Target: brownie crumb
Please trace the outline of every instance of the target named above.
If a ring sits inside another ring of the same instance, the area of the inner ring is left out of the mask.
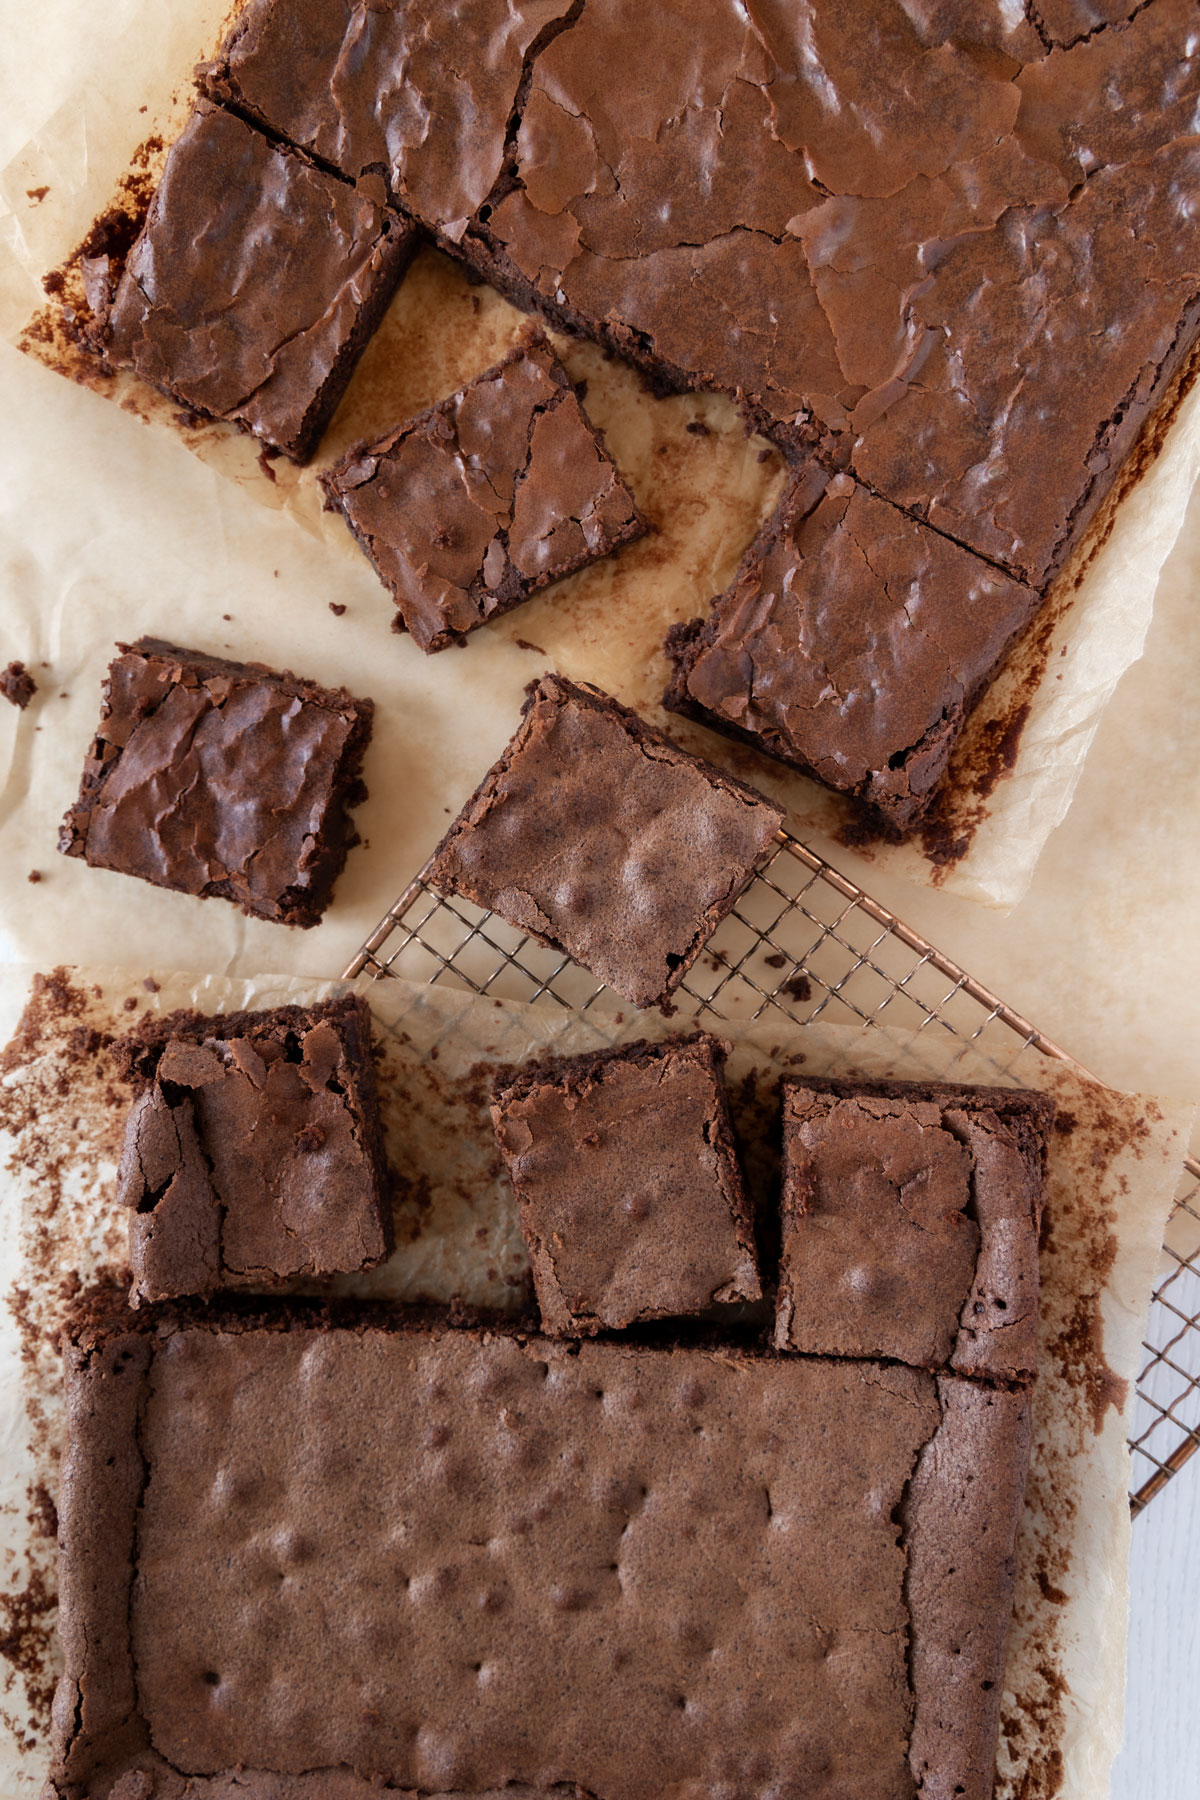
[[[12,704],[23,711],[37,691],[36,683],[21,661],[13,660],[0,674],[0,693]]]
[[[143,979],[142,985],[145,990],[150,993],[156,993],[160,991],[160,985],[151,975]]]
[[[695,420],[687,423],[686,430],[689,434],[701,437],[707,437],[712,435],[709,427],[702,420]]]
[[[41,871],[34,869],[29,872],[27,879],[29,883],[38,883],[43,879]]]
[[[348,607],[343,603],[339,603],[329,602],[329,609],[335,616],[340,617],[346,613]]]

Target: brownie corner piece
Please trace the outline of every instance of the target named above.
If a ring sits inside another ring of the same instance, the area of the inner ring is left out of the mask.
[[[308,1006],[285,1006],[262,1012],[209,1016],[186,1013],[148,1019],[117,1046],[116,1060],[140,1086],[127,1122],[117,1186],[117,1201],[128,1209],[132,1305],[212,1292],[231,1283],[274,1286],[291,1280],[357,1272],[380,1263],[392,1247],[390,1195],[372,1058],[370,1012],[361,996],[350,995]]]
[[[750,547],[731,586],[714,601],[708,617],[671,628],[665,647],[674,671],[664,702],[670,710],[693,716],[867,805],[887,829],[911,830],[928,810],[967,717],[1009,648],[1041,603],[1039,593],[843,475],[830,478],[813,464],[794,474],[773,516]]]
[[[519,345],[453,395],[372,443],[357,445],[320,477],[328,508],[340,512],[397,605],[396,627],[409,631],[421,649],[430,654],[462,640],[467,632],[521,603],[537,590],[607,555],[645,532],[645,521],[545,336],[527,328]]]
[[[774,848],[783,816],[767,798],[675,745],[611,697],[553,674],[536,683],[516,735],[446,834],[433,859],[429,879],[435,887],[485,906],[580,963],[623,997],[642,1007],[666,1004],[713,932]]]
[[[110,366],[125,367],[193,412],[237,424],[298,463],[311,456],[415,250],[418,232],[410,221],[387,208],[368,181],[355,186],[330,174],[288,146],[268,138],[234,114],[200,98],[169,154],[144,224],[88,337]]]
[[[131,645],[119,645],[104,684],[100,725],[85,761],[79,796],[61,824],[59,850],[89,863],[196,896],[229,898],[251,916],[306,928],[319,923],[355,835],[349,811],[366,796],[359,773],[373,723],[373,702],[256,664],[235,662],[144,637]]]
[[[698,1033],[687,1038],[645,1042],[528,1065],[498,1083],[491,1106],[495,1131],[517,1198],[544,1329],[554,1335],[589,1335],[647,1320],[696,1315],[716,1304],[761,1298],[753,1225],[735,1150],[722,1069],[727,1045]]]
[[[783,1235],[775,1337],[777,1349],[820,1354],[894,1358],[913,1366],[1002,1380],[1032,1378],[1037,1371],[1038,1245],[1045,1180],[1045,1142],[1053,1105],[1037,1093],[947,1084],[787,1078],[783,1085]]]

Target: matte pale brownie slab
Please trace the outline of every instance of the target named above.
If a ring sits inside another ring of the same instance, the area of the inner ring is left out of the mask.
[[[1038,1244],[1045,1179],[1046,1136],[1054,1110],[1043,1096],[1016,1090],[928,1083],[800,1079],[783,1081],[783,1236],[775,1340],[779,1348],[836,1356],[882,1357],[989,1379],[1020,1380],[1037,1373]]]
[[[623,996],[641,1007],[666,1002],[774,846],[782,815],[765,797],[680,748],[602,692],[548,674],[533,688],[523,721],[501,757],[450,828],[434,856],[429,879],[435,887],[493,910],[544,942],[565,951]]]
[[[661,1349],[460,1332],[242,1327],[211,1320],[87,1338],[69,1354],[69,1440],[60,1501],[63,1674],[55,1706],[54,1794],[98,1800],[289,1799],[315,1791],[355,1797],[415,1788],[431,1793],[575,1782],[601,1800],[698,1800],[699,1795],[911,1800],[919,1777],[926,1793],[990,1795],[1017,1525],[1029,1446],[1028,1398],[920,1372],[714,1349]]]
[[[655,1044],[643,1041],[612,1050],[538,1062],[502,1073],[493,1091],[492,1120],[518,1202],[544,1329],[557,1335],[623,1328],[637,1320],[698,1314],[717,1303],[761,1298],[753,1224],[735,1148],[723,1073],[727,1044],[702,1034]]]

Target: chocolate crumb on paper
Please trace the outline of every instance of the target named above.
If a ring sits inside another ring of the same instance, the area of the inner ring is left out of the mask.
[[[19,709],[24,710],[37,691],[37,684],[23,662],[13,659],[0,673],[0,692],[6,700]]]

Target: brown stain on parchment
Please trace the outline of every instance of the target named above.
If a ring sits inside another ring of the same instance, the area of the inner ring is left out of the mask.
[[[1022,1646],[1011,1703],[1002,1713],[998,1800],[1053,1800],[1062,1792],[1068,1692],[1061,1671],[1075,1631],[1068,1610],[1086,1574],[1073,1567],[1066,1530],[1089,1500],[1080,1458],[1101,1431],[1111,1426],[1110,1409],[1120,1413],[1127,1397],[1127,1384],[1114,1373],[1106,1358],[1101,1298],[1118,1252],[1115,1199],[1129,1184],[1113,1163],[1123,1154],[1139,1160],[1150,1129],[1125,1096],[1072,1080],[1069,1101],[1056,1115],[1053,1156],[1041,1236],[1042,1295],[1039,1322],[1040,1375],[1034,1398],[1035,1448],[1018,1551],[1019,1569],[1013,1617]]]
[[[37,977],[15,1035],[0,1057],[0,1124],[13,1138],[6,1171],[22,1185],[26,1198],[20,1233],[24,1279],[5,1297],[17,1330],[24,1369],[28,1438],[37,1474],[27,1494],[25,1565],[6,1571],[0,1598],[0,1679],[4,1696],[20,1694],[20,1707],[0,1706],[0,1719],[25,1753],[44,1745],[55,1679],[53,1653],[56,1598],[54,1493],[61,1445],[61,1381],[57,1338],[92,1258],[75,1206],[72,1179],[82,1156],[93,1162],[117,1155],[127,1098],[116,1090],[108,1064],[108,1016],[95,991],[76,985],[62,969]],[[108,1238],[113,1265],[120,1263],[124,1237],[114,1223]]]

